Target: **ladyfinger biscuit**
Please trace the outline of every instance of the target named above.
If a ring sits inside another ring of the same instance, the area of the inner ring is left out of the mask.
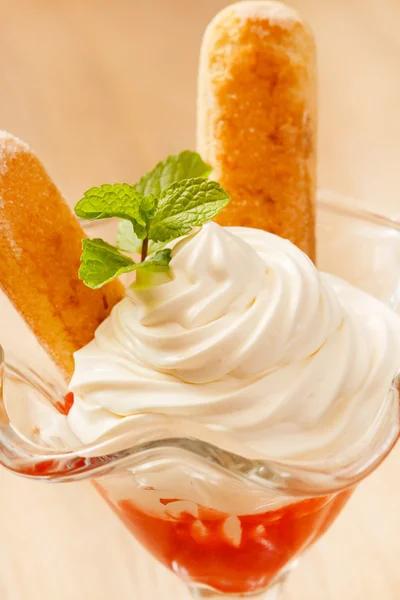
[[[113,282],[99,290],[88,289],[78,278],[82,240],[85,236],[80,225],[42,165],[25,143],[5,132],[0,132],[0,286],[26,321],[67,379],[71,376],[74,367],[73,353],[91,340],[97,327],[109,313],[111,309],[123,296],[123,287],[117,282]]]
[[[294,10],[280,3],[264,1],[247,1],[230,6],[217,15],[207,28],[203,42],[200,59],[198,109],[198,149],[203,158],[215,167],[214,175],[232,197],[232,203],[216,218],[220,224],[246,226],[264,229],[291,240],[311,257],[315,257],[316,120],[316,74],[314,38],[310,30]]]

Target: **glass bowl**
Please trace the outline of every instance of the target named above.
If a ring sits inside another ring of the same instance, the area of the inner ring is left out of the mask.
[[[27,331],[23,351],[19,346],[21,338],[18,327],[10,329],[11,320],[17,318],[4,297],[0,299],[0,338],[6,349],[6,359],[0,355],[0,462],[8,469],[26,477],[57,483],[90,479],[109,505],[146,549],[184,581],[195,598],[224,598],[257,597],[272,600],[278,597],[282,584],[302,553],[321,537],[337,517],[358,484],[380,464],[394,446],[399,436],[399,377],[394,372],[392,385],[382,403],[382,409],[371,429],[369,444],[349,461],[340,456],[308,465],[293,461],[280,462],[250,455],[229,436],[187,420],[160,414],[139,414],[135,416],[135,425],[107,440],[70,450],[66,418],[64,413],[66,389]],[[400,224],[363,208],[357,202],[321,191],[317,210],[318,265],[320,269],[338,275],[379,298],[396,312],[400,312]],[[94,222],[88,227],[90,236],[113,237],[115,223]]]

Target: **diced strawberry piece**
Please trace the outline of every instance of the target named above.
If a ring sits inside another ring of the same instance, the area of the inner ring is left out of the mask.
[[[224,540],[233,546],[237,548],[240,546],[242,538],[242,526],[240,520],[237,516],[232,515],[227,518],[223,521],[221,529]]]
[[[192,538],[198,543],[202,543],[206,542],[209,537],[209,531],[207,527],[205,526],[203,522],[197,519],[192,524],[190,529]]]

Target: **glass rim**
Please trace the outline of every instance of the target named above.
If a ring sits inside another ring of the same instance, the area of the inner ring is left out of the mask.
[[[160,414],[138,415],[138,423],[146,425],[141,431],[137,430],[117,434],[113,439],[120,449],[114,452],[101,452],[101,447],[109,445],[109,440],[85,445],[76,450],[60,450],[44,448],[21,436],[13,427],[8,417],[2,392],[4,379],[9,378],[34,388],[53,405],[63,399],[65,392],[48,380],[44,380],[32,370],[16,362],[6,361],[0,345],[0,463],[10,470],[27,477],[57,482],[64,482],[89,478],[98,478],[120,468],[132,468],[148,460],[158,451],[188,453],[211,463],[217,468],[256,487],[294,497],[324,496],[342,491],[355,485],[376,468],[389,453],[398,440],[400,425],[397,418],[388,424],[394,408],[398,416],[400,381],[400,374],[395,375],[374,427],[377,434],[371,452],[349,463],[344,463],[333,473],[323,464],[316,463],[310,467],[294,462],[265,458],[248,458],[221,447],[221,443],[213,443],[213,433],[205,434],[204,438],[187,435],[190,430],[190,421]],[[320,191],[318,195],[318,205],[341,216],[357,219],[400,231],[400,222],[358,206],[357,201],[325,191]],[[387,435],[383,441],[378,434],[386,427]],[[47,465],[45,470],[41,469],[42,464]]]
[[[400,220],[394,217],[388,215],[384,215],[374,210],[367,207],[358,200],[350,196],[346,196],[332,191],[328,189],[319,189],[317,193],[317,206],[329,209],[332,213],[369,222],[383,227],[392,229],[400,232]]]

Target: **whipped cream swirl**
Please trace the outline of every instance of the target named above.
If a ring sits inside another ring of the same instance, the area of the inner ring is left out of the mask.
[[[319,273],[308,257],[288,241],[260,230],[241,228],[224,228],[209,222],[198,232],[176,244],[170,266],[173,277],[169,283],[146,290],[128,290],[127,297],[114,308],[109,318],[99,326],[93,341],[75,354],[75,372],[69,388],[77,395],[68,418],[72,429],[82,442],[89,443],[115,429],[135,414],[152,412],[183,417],[230,433],[236,441],[250,447],[255,454],[282,459],[294,457],[310,460],[334,455],[362,442],[383,405],[393,377],[400,364],[400,318],[381,302],[333,276]]]

